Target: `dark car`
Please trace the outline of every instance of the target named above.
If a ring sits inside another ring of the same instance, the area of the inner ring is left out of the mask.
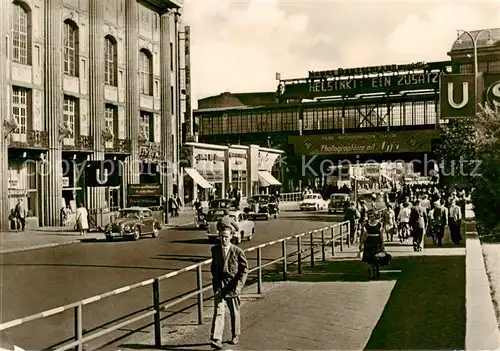
[[[154,238],[158,237],[161,228],[161,224],[158,220],[154,218],[150,209],[143,207],[129,207],[131,208],[126,208],[119,211],[119,216],[105,227],[105,236],[108,241],[112,240],[115,238],[131,238],[137,241],[141,236],[150,235]]]
[[[248,206],[244,210],[248,217],[254,219],[262,218],[268,221],[270,216],[274,216],[274,218],[278,218],[279,212],[279,204],[276,197],[272,195],[253,195],[248,201]]]
[[[333,193],[335,194],[331,194],[330,199],[328,206],[328,213],[344,212],[346,207],[346,202],[347,202],[349,198],[348,194],[340,193]]]
[[[228,199],[215,199],[209,202],[209,209],[213,209],[222,208],[230,210],[239,210],[237,201],[236,200]]]

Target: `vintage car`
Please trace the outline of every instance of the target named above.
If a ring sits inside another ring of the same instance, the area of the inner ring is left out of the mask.
[[[134,240],[138,240],[142,236],[151,234],[153,238],[157,238],[162,227],[160,222],[154,218],[150,209],[143,207],[131,207],[120,210],[117,218],[105,227],[105,234],[106,240],[110,241],[116,238],[131,238]]]
[[[327,206],[326,202],[323,198],[321,194],[317,193],[312,193],[314,194],[308,194],[304,195],[303,201],[299,203],[299,206],[300,210],[322,210],[326,208]]]
[[[346,202],[349,198],[349,195],[344,193],[333,193],[335,194],[331,194],[330,199],[328,206],[328,213],[344,212],[346,206]]]
[[[239,232],[234,234],[234,244],[239,244],[243,239],[247,239],[249,242],[252,238],[255,230],[254,222],[249,220],[244,212],[237,210],[235,211],[222,208],[217,209],[209,209],[207,216],[208,226],[207,233],[208,241],[212,243],[217,241],[219,236],[217,225],[220,218],[228,214],[235,220],[239,228]]]
[[[270,216],[274,216],[274,218],[278,218],[279,212],[279,205],[274,196],[270,195],[253,195],[248,201],[248,206],[244,209],[244,213],[246,214],[249,219],[255,220],[259,218],[262,218],[269,221]]]
[[[196,228],[205,229],[206,229],[208,225],[207,218],[207,213],[204,212],[202,208],[196,210],[194,216],[194,224]]]
[[[238,206],[236,201],[232,199],[215,199],[209,202],[209,209],[226,208],[230,210],[239,210]]]

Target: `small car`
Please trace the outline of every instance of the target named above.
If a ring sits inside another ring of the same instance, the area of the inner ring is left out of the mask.
[[[349,197],[348,194],[340,193],[333,193],[335,194],[331,194],[330,199],[328,206],[328,213],[344,212],[346,202]]]
[[[121,209],[117,218],[105,227],[105,234],[106,240],[110,241],[116,238],[131,238],[134,240],[139,240],[141,236],[148,235],[152,235],[153,238],[157,238],[162,227],[160,222],[154,218],[150,209],[143,207],[131,207],[129,208]]]
[[[303,201],[299,203],[299,206],[300,210],[322,210],[326,208],[326,203],[321,194],[317,193],[312,193],[314,194],[306,194],[304,197]]]
[[[208,225],[207,219],[207,214],[203,212],[203,209],[201,208],[197,210],[196,209],[194,216],[194,224],[196,228],[202,229],[206,229]]]
[[[239,229],[239,233],[234,233],[233,240],[233,244],[238,244],[244,239],[251,240],[254,234],[255,230],[255,226],[253,221],[248,220],[246,214],[241,211],[237,210],[236,211],[230,210],[223,208],[218,209],[211,209],[208,211],[207,218],[208,224],[207,235],[209,242],[213,243],[217,241],[219,236],[219,232],[217,226],[219,219],[228,214],[234,219],[238,225]]]
[[[261,218],[268,220],[272,216],[277,219],[279,214],[279,205],[277,201],[275,196],[269,195],[253,195],[248,201],[248,206],[244,210],[248,218],[254,220]]]
[[[239,210],[238,205],[236,201],[232,199],[215,199],[209,202],[209,209],[228,208],[226,209],[233,210]]]

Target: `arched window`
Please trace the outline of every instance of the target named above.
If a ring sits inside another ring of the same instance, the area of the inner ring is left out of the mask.
[[[12,3],[12,61],[23,64],[30,64],[30,26],[30,9],[23,3],[17,1]]]
[[[77,24],[70,20],[66,20],[64,23],[64,27],[63,29],[64,33],[63,37],[64,59],[64,74],[72,76],[78,76],[78,37],[79,37]]]
[[[111,36],[105,36],[105,51],[104,55],[105,73],[105,84],[113,86],[117,86],[117,43],[115,39]]]
[[[152,95],[153,90],[152,83],[152,57],[150,53],[145,50],[141,50],[139,54],[139,90],[141,94]]]

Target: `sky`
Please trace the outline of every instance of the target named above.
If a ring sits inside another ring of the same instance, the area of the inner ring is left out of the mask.
[[[448,60],[447,54],[457,37],[457,29],[471,30],[500,27],[500,0],[466,1],[400,1],[268,0],[185,0],[183,15],[185,24],[191,26],[191,70],[193,107],[196,108],[198,99],[226,92],[239,93],[245,92],[276,91],[276,73],[280,73],[282,79],[307,77],[309,70],[326,70],[390,64],[399,64]]]

